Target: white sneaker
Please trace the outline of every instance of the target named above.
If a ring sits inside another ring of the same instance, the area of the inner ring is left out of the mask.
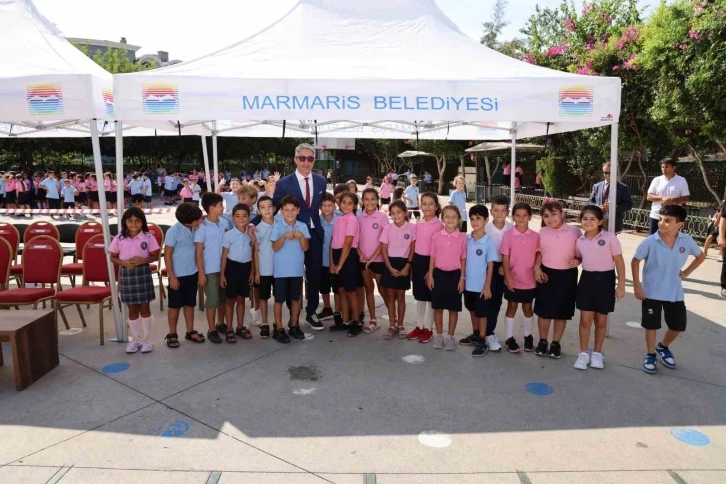
[[[260,315],[260,311],[255,309],[250,308],[249,311],[250,317],[249,321],[251,325],[259,326],[259,324],[255,324],[258,320]]]
[[[130,341],[129,341],[126,347],[126,353],[131,354],[136,353],[141,347],[141,342],[137,340],[132,340]]]
[[[490,351],[496,351],[494,352],[500,351],[502,347],[500,343],[496,334],[492,334],[492,335],[486,337],[485,340],[486,344],[488,347]]]
[[[718,256],[717,261],[719,262],[723,262],[724,259],[723,256]]]
[[[586,370],[588,365],[590,362],[590,357],[588,353],[586,353],[580,352],[574,365],[574,368],[577,369],[582,370]]]
[[[451,351],[456,350],[457,344],[455,337],[451,335],[447,335],[444,342],[445,348],[446,350]]]
[[[150,352],[155,348],[151,339],[146,339],[141,342],[141,352],[144,353],[148,353]]]
[[[605,368],[604,367],[603,355],[601,353],[593,352],[592,355],[590,364],[591,368],[601,369]]]
[[[444,348],[444,339],[443,335],[439,334],[438,334],[434,336],[432,346],[433,344],[433,348],[437,349],[441,349]]]

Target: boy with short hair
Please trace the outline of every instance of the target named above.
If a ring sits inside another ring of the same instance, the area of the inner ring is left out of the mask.
[[[148,209],[152,209],[152,183],[149,178],[148,173],[143,173],[141,181],[140,193],[142,196],[142,202],[146,204]]]
[[[636,251],[631,262],[635,298],[642,300],[642,320],[641,325],[645,330],[647,352],[642,367],[643,371],[650,374],[655,373],[658,358],[666,368],[675,369],[676,363],[669,346],[686,328],[687,313],[684,301],[684,294],[681,281],[689,276],[705,259],[705,255],[690,236],[681,232],[687,215],[683,206],[670,204],[662,207],[659,212],[658,231],[641,242]],[[656,345],[657,330],[661,328],[661,313],[663,313],[668,329],[663,340]],[[682,268],[691,254],[696,258],[684,271]],[[642,285],[640,277],[640,263],[645,260]]]
[[[131,178],[131,181],[128,183],[129,191],[133,205],[136,207],[141,208],[143,204],[143,196],[141,192],[142,186],[142,182],[139,178],[138,174],[134,173]]]
[[[78,195],[78,192],[74,186],[72,186],[70,179],[66,178],[64,181],[64,185],[61,190],[61,194],[63,197],[63,209],[75,209],[75,196]],[[70,215],[66,214],[65,217],[67,221],[71,219]]]
[[[204,288],[205,298],[205,309],[208,326],[207,338],[213,343],[221,345],[222,341],[219,331],[226,335],[225,317],[226,291],[220,286],[221,274],[222,242],[225,234],[230,228],[227,220],[221,217],[224,210],[223,199],[219,194],[208,192],[202,196],[202,207],[207,215],[194,234],[196,261],[198,269],[198,285]],[[218,322],[215,326],[215,311]]]
[[[261,220],[256,227],[257,251],[257,268],[255,280],[255,302],[261,313],[260,338],[265,339],[270,338],[270,333],[268,313],[268,302],[271,296],[274,283],[274,252],[271,239],[274,224],[275,224],[273,199],[267,196],[262,196],[257,203]]]
[[[251,184],[245,184],[238,187],[237,193],[238,203],[243,204],[248,206],[250,210],[250,216],[254,218],[257,214],[256,205],[259,191]]]
[[[419,189],[417,185],[418,180],[416,175],[410,175],[410,184],[404,191],[403,199],[410,214],[418,220],[420,218],[419,203]]]
[[[199,207],[190,203],[182,203],[177,207],[175,215],[178,222],[166,232],[164,257],[169,279],[168,292],[168,315],[169,333],[166,337],[167,346],[171,348],[179,348],[178,336],[176,332],[180,311],[182,307],[187,330],[185,338],[199,344],[205,341],[204,336],[194,329],[194,315],[198,286],[198,271],[196,259],[196,249],[194,239],[194,233],[201,223],[203,215]]]
[[[489,349],[482,334],[486,334],[489,301],[493,298],[491,288],[494,271],[494,262],[499,259],[498,248],[494,241],[484,231],[489,218],[489,211],[485,205],[475,205],[468,211],[469,219],[472,229],[472,233],[467,235],[466,279],[465,284],[464,300],[466,308],[470,313],[472,322],[473,334],[459,341],[461,345],[475,344],[476,346],[472,353],[473,357],[483,356]]]
[[[504,234],[513,228],[513,224],[507,220],[509,213],[509,200],[506,196],[500,195],[493,198],[491,205],[491,220],[485,225],[485,232],[490,238],[494,244],[497,252],[497,259],[494,260],[491,287],[492,297],[489,301],[487,313],[487,320],[485,336],[485,341],[487,346],[490,351],[500,351],[501,347],[496,332],[496,326],[503,299],[504,289],[505,285],[504,280],[504,272],[502,266],[502,258],[499,251]]]
[[[330,271],[330,246],[332,239],[332,232],[335,219],[340,215],[335,214],[336,208],[336,200],[334,195],[329,192],[324,192],[322,196],[320,221],[324,232],[322,273],[320,287],[320,293],[322,297],[324,306],[321,312],[316,315],[319,320],[325,320],[333,317],[336,324],[342,324],[342,316],[339,310],[335,312],[331,308],[330,295],[332,288],[332,283]],[[334,296],[335,308],[340,309],[340,295],[335,291]]]
[[[53,171],[48,171],[45,179],[41,183],[39,187],[45,191],[49,209],[60,209],[59,187]],[[54,219],[56,215],[51,213],[51,218]]]
[[[302,285],[304,274],[304,252],[308,250],[310,234],[307,225],[297,220],[297,216],[300,210],[300,202],[296,197],[284,196],[280,203],[280,210],[283,215],[283,220],[275,223],[271,235],[272,247],[275,252],[274,257],[274,290],[275,304],[274,308],[275,328],[273,339],[284,344],[290,343],[290,339],[282,327],[282,305],[286,300],[291,299],[291,318],[290,335],[297,339],[304,339],[304,335],[299,326],[300,301],[302,293]]]

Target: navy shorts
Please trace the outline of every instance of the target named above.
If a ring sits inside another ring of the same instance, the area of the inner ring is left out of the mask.
[[[168,307],[172,309],[179,309],[187,306],[192,307],[196,306],[198,286],[198,274],[196,273],[188,276],[179,277],[179,289],[175,290],[168,286]]]
[[[228,300],[232,300],[238,296],[248,297],[250,293],[250,276],[252,268],[252,262],[248,262],[242,263],[228,258],[225,272],[226,286],[226,295]]]
[[[684,301],[678,301],[672,302],[649,299],[642,300],[642,320],[641,325],[644,329],[651,330],[657,330],[661,328],[661,313],[663,313],[666,324],[670,330],[681,332],[686,331],[687,315],[686,307]]]
[[[481,294],[481,292],[469,291],[464,291],[464,304],[467,310],[473,313],[476,318],[484,318],[488,316],[489,308],[489,301],[484,299]]]
[[[260,300],[269,300],[272,294],[272,290],[274,283],[274,276],[260,276],[260,280],[259,284],[256,284],[255,287],[257,289]]]
[[[274,291],[275,303],[285,303],[289,299],[292,301],[300,301],[302,294],[302,289],[303,277],[281,277],[279,278],[274,278]]]

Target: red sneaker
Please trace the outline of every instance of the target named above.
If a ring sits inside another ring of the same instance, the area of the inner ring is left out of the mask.
[[[409,333],[408,332],[407,338],[410,340],[414,340],[418,338],[422,333],[422,329],[418,327],[417,326],[414,330]]]
[[[428,329],[423,329],[425,330],[422,330],[420,335],[419,338],[419,342],[422,343],[427,343],[431,340],[433,336],[433,332],[432,331]]]

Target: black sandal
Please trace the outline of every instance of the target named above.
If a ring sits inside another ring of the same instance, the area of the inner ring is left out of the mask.
[[[252,339],[253,336],[247,327],[243,327],[241,328],[237,328],[235,332],[236,335],[243,339]]]
[[[216,344],[220,344],[223,342],[219,334],[216,330],[209,330],[207,334],[207,339],[213,343]]]
[[[237,340],[233,331],[228,331],[226,334],[226,341],[229,343],[236,343],[237,341]]]
[[[186,340],[190,340],[196,343],[204,343],[205,339],[203,335],[197,331],[193,330],[189,332],[186,332],[185,337]]]
[[[179,348],[180,345],[178,341],[178,334],[176,333],[170,333],[165,336],[166,345],[170,348]]]

